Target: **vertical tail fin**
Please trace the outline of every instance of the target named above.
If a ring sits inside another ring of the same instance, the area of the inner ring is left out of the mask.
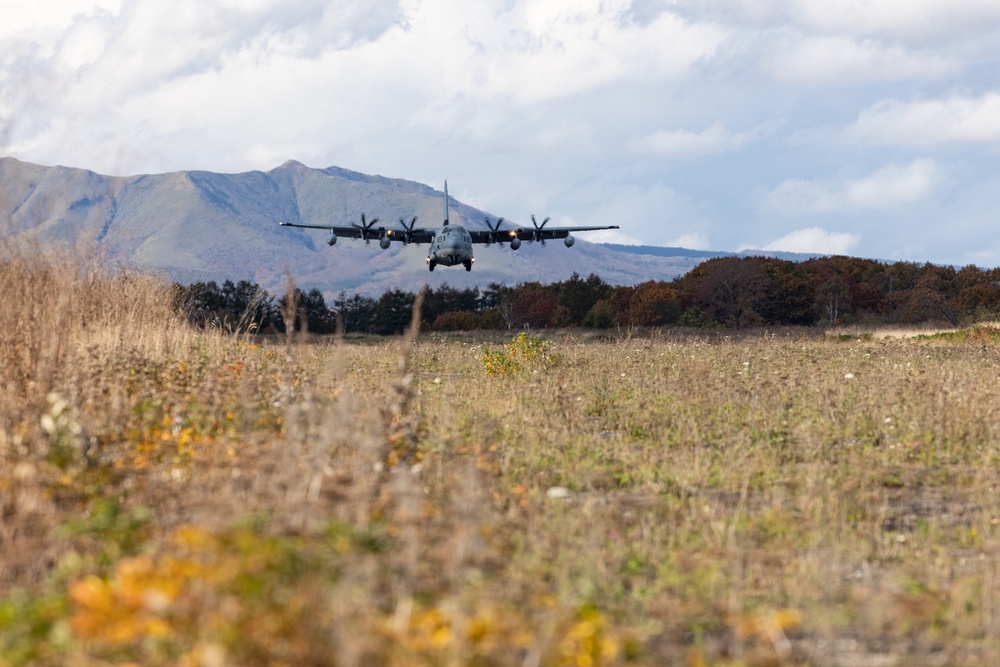
[[[444,211],[444,226],[449,226],[449,209],[447,180],[444,183],[445,204]]]

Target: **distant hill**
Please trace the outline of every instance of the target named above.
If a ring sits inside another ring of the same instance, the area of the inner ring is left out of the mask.
[[[803,261],[824,256],[820,254],[761,250],[750,249],[738,252],[706,251],[672,247],[647,246],[641,245],[601,244],[617,252],[675,258],[681,257],[702,261],[713,258],[732,256],[763,256],[792,261]]]
[[[82,169],[38,166],[11,158],[0,158],[0,237],[6,241],[77,246],[110,262],[160,274],[184,283],[200,280],[249,279],[273,292],[283,291],[288,272],[303,289],[319,288],[329,297],[342,290],[378,295],[390,288],[414,289],[423,284],[468,287],[496,282],[514,284],[529,281],[548,283],[563,280],[575,272],[585,276],[595,272],[611,284],[630,285],[652,279],[669,280],[690,270],[705,258],[727,254],[685,250],[596,244],[579,239],[572,249],[559,242],[523,245],[517,252],[505,247],[476,247],[476,265],[471,273],[458,268],[428,272],[425,265],[426,248],[394,245],[388,250],[345,239],[328,248],[323,231],[278,227],[278,221],[318,224],[357,222],[362,212],[388,223],[417,214],[421,225],[440,225],[443,218],[443,193],[426,185],[404,180],[367,175],[335,167],[315,170],[293,160],[271,170],[232,174],[192,171],[122,177],[106,176]],[[498,216],[452,200],[451,221],[485,229],[483,218]]]

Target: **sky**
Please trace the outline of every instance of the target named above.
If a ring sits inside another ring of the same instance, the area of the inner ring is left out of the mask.
[[[430,184],[473,206],[527,226],[532,213],[566,225],[621,225],[621,230],[590,234],[588,240],[729,251],[763,249],[988,267],[1000,266],[1000,6],[995,0],[363,0],[0,0],[0,154],[39,164],[77,167],[115,176],[203,169],[230,173],[272,169],[292,158],[317,169],[332,166]]]

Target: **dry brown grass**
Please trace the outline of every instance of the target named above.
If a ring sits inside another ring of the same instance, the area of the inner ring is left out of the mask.
[[[1000,350],[991,332],[956,338],[894,339],[813,336],[656,334],[598,341],[562,334],[546,353],[509,372],[487,376],[477,338],[253,340],[191,330],[169,309],[166,286],[141,276],[111,277],[60,263],[17,260],[0,270],[5,299],[2,369],[0,439],[0,664],[204,664],[749,665],[990,664],[1000,657],[997,566],[1000,549],[1000,387],[996,381]]]

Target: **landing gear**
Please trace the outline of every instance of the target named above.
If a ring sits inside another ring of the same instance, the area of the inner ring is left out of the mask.
[[[433,272],[435,268],[436,264],[436,262],[432,260],[428,262],[428,265],[429,271]]]
[[[472,261],[471,260],[463,262],[463,264],[467,272],[472,270]]]

